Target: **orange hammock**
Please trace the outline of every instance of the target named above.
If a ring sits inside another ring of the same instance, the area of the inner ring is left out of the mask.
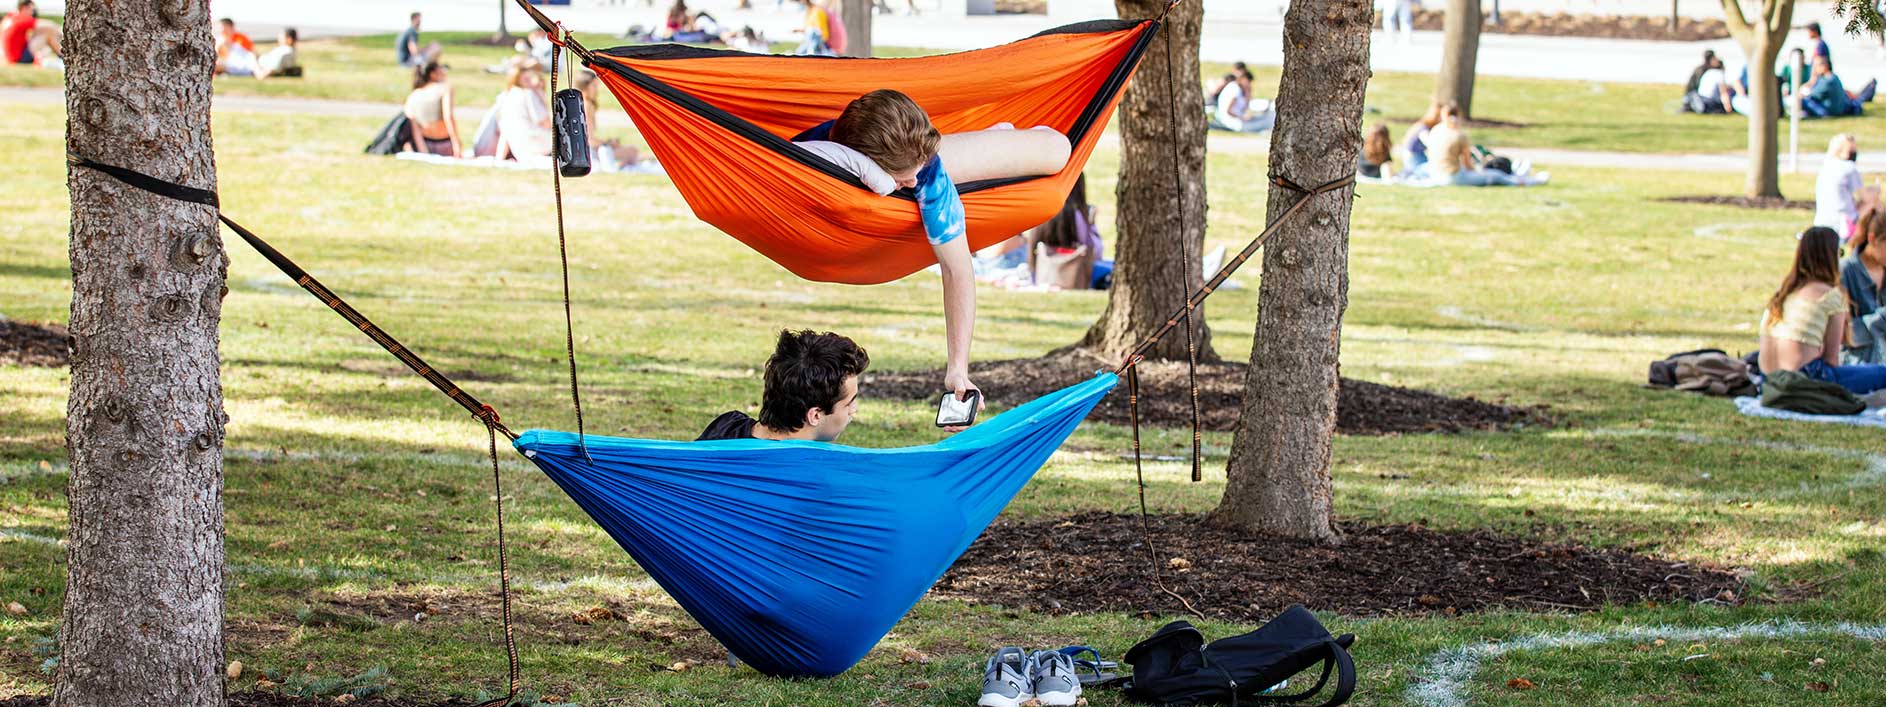
[[[895,280],[936,262],[909,190],[878,196],[849,173],[789,141],[793,136],[835,117],[854,97],[884,87],[911,95],[943,133],[981,130],[1003,121],[1023,128],[1045,124],[1069,136],[1073,150],[1067,165],[1055,175],[959,184],[972,249],[986,247],[1044,222],[1057,213],[1091,153],[1126,84],[1159,26],[1156,21],[1102,20],[1056,28],[1003,46],[946,55],[889,59],[758,55],[669,44],[619,47],[591,52],[574,41],[563,40],[619,99],[696,215],[806,280],[870,285]],[[556,38],[561,29],[527,4],[526,11]]]

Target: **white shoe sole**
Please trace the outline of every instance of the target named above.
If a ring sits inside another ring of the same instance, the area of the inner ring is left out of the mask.
[[[1071,692],[1045,692],[1037,694],[1036,698],[1043,707],[1072,707],[1078,703],[1080,692],[1076,690]]]
[[[1023,694],[1013,698],[1006,697],[998,694],[983,694],[977,704],[981,707],[1020,707],[1025,703],[1035,699],[1035,695]],[[1066,705],[1073,705],[1069,701]]]

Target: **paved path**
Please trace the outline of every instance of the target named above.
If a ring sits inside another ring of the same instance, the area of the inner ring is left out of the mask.
[[[1746,169],[1746,156],[1742,153],[1684,154],[1629,153],[1530,148],[1511,148],[1500,151],[1517,159],[1526,159],[1542,167],[1563,166],[1722,172],[1740,172]],[[284,113],[354,117],[390,117],[401,109],[400,105],[388,103],[271,97],[216,95],[214,109],[237,112]],[[1270,140],[1266,137],[1211,133],[1207,149],[1218,152],[1241,154],[1265,154]],[[63,91],[56,89],[0,88],[0,106],[63,104]],[[1886,153],[1863,151],[1860,166],[1866,172],[1886,172]],[[623,112],[610,110],[597,117],[604,125],[620,128],[633,127]],[[1812,173],[1818,170],[1824,152],[1810,149],[1801,156],[1801,172]],[[461,123],[475,125],[482,118],[483,108],[461,108],[458,112]],[[1118,135],[1111,133],[1102,136],[1101,145],[1118,149]],[[1784,153],[1781,166],[1785,174],[1788,167],[1788,158]]]
[[[1696,43],[1539,37],[1488,33],[1483,35],[1477,67],[1482,74],[1519,77],[1681,84],[1706,48],[1716,50],[1735,71],[1743,62],[1740,49],[1730,39]],[[284,2],[280,0],[217,0],[215,15],[237,18],[253,37],[271,36],[280,25],[295,25],[307,35],[393,33],[405,27],[409,11],[422,10],[428,30],[494,30],[498,21],[491,0],[321,0],[317,2]],[[916,16],[880,14],[874,22],[875,41],[882,45],[964,50],[1012,41],[1070,20],[1066,17],[1015,15],[952,17],[932,12]],[[1282,58],[1281,16],[1275,0],[1255,0],[1215,14],[1208,12],[1200,54],[1209,61],[1280,65]],[[658,26],[668,2],[576,0],[573,6],[546,6],[546,13],[573,29],[619,34],[632,25]],[[788,38],[802,17],[791,3],[778,10],[772,0],[753,0],[754,10],[736,10],[736,0],[692,0],[689,7],[707,10],[730,26],[752,25],[776,39]],[[1415,32],[1411,44],[1403,45],[1378,33],[1372,42],[1371,67],[1378,71],[1438,71],[1442,38],[1438,32]],[[1828,37],[1841,77],[1853,87],[1886,73],[1886,56],[1879,55],[1875,41],[1848,38],[1836,31]],[[1630,12],[1663,17],[1669,0],[1605,0],[1504,0],[1505,10],[1553,7],[1566,12]],[[1801,3],[1795,10],[1795,25],[1818,17],[1831,29],[1844,23],[1829,17],[1824,3]],[[1687,14],[1720,17],[1720,2],[1691,0],[1680,4]],[[508,13],[509,28],[520,32],[528,27],[528,19],[514,7]],[[1796,31],[1791,46],[1798,46],[1805,35]],[[919,7],[932,6],[930,0],[918,0]]]

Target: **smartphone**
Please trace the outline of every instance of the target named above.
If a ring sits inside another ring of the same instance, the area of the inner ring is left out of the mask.
[[[981,398],[981,391],[972,389],[967,394],[966,399],[960,401],[953,392],[945,392],[941,399],[936,420],[936,427],[964,427],[973,425]]]

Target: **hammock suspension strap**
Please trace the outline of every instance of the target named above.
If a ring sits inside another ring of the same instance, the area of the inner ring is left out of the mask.
[[[518,436],[506,427],[495,409],[466,393],[409,349],[377,326],[260,237],[221,213],[219,198],[215,192],[170,182],[126,168],[105,164],[74,155],[68,155],[69,164],[102,173],[128,186],[156,195],[209,207],[216,211],[218,220],[240,236],[253,248],[290,278],[329,307],[483,423],[487,428],[495,494],[498,500],[496,508],[504,636],[509,666],[509,693],[506,697],[486,702],[474,707],[503,707],[517,694],[519,682],[519,667],[512,622],[508,576],[508,562],[503,520],[503,496],[495,441],[499,433],[514,441]]]
[[[553,133],[551,142],[553,187],[555,195],[557,229],[562,278],[563,307],[566,315],[566,353],[570,376],[570,388],[579,442],[586,460],[594,463],[589,454],[579,393],[577,364],[574,349],[573,323],[565,220],[560,180],[563,143],[562,134]],[[553,107],[561,105],[556,98],[558,82],[558,65],[564,50],[557,48],[551,53],[550,80],[550,103]],[[551,36],[561,36],[567,40],[567,34],[559,24]],[[561,121],[552,116],[553,130],[561,131]]]

